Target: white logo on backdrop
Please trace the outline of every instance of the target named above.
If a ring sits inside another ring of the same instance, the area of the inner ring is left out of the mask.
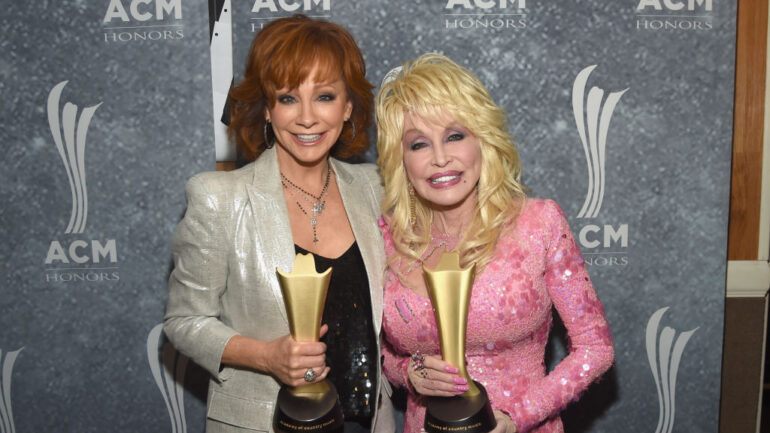
[[[68,81],[62,81],[50,91],[47,102],[47,110],[50,129],[56,146],[67,174],[71,192],[72,202],[71,215],[65,233],[82,233],[86,225],[88,210],[88,199],[85,166],[85,151],[87,131],[95,111],[102,103],[84,109],[76,120],[78,107],[70,102],[65,103],[63,109],[59,112],[59,104],[62,91]]]
[[[596,218],[601,210],[605,194],[606,178],[606,169],[607,137],[612,116],[621,97],[628,89],[609,93],[605,99],[605,90],[595,86],[591,87],[586,96],[586,84],[591,73],[598,65],[591,65],[580,71],[574,81],[572,91],[572,102],[574,119],[585,155],[588,179],[587,193],[583,204],[577,218]],[[629,260],[624,250],[628,245],[628,224],[608,224],[600,225],[589,223],[579,229],[578,238],[580,245],[587,249],[604,248],[601,252],[585,252],[587,265],[603,266],[626,266]]]
[[[184,406],[184,389],[183,384],[188,358],[177,351],[169,344],[165,344],[161,347],[163,341],[162,324],[157,324],[150,332],[147,339],[147,354],[151,372],[158,388],[163,396],[172,426],[172,433],[187,433],[187,428]]]
[[[712,0],[639,0],[636,10],[636,30],[664,31],[709,31],[713,29],[712,10]]]
[[[277,12],[281,11],[286,12],[305,12],[312,11],[316,6],[320,6],[320,10],[327,11],[331,10],[330,0],[276,0],[255,0],[251,12],[258,13],[263,9],[267,9],[271,12]]]
[[[104,31],[103,35],[105,43],[141,41],[176,40],[184,38],[184,27],[182,23],[182,0],[110,0],[102,22]]]
[[[659,328],[662,317],[669,307],[665,307],[656,311],[649,319],[646,330],[646,347],[648,359],[656,386],[659,402],[659,418],[655,433],[671,433],[674,425],[675,411],[676,383],[680,362],[686,345],[692,335],[698,328],[680,333],[676,337],[676,330],[666,326],[660,332]]]
[[[86,228],[89,208],[88,189],[85,165],[85,153],[87,132],[95,112],[103,103],[97,104],[83,109],[78,118],[78,106],[68,101],[60,108],[62,92],[68,81],[62,81],[52,88],[47,99],[47,116],[51,134],[67,176],[71,194],[71,209],[69,221],[64,232],[66,234],[82,234]],[[75,265],[77,267],[55,268],[47,268],[45,276],[46,282],[119,281],[118,267],[93,266],[104,262],[117,263],[117,251],[115,239],[70,239],[62,240],[52,240],[45,258],[45,266]]]
[[[452,11],[444,14],[444,22],[443,27],[447,29],[521,29],[526,27],[526,0],[447,0],[444,9]]]
[[[585,154],[588,174],[588,189],[584,203],[577,218],[594,218],[598,216],[604,198],[606,174],[605,165],[606,144],[610,121],[617,103],[628,88],[618,92],[613,92],[603,101],[605,91],[595,86],[589,90],[587,100],[584,100],[586,83],[591,72],[595,69],[597,65],[593,65],[583,69],[577,76],[573,85],[572,96],[573,113]]]
[[[12,352],[8,352],[3,356],[2,350],[0,350],[0,359],[2,359],[2,375],[0,378],[0,390],[2,393],[0,400],[0,433],[15,433],[15,428],[11,400],[11,388],[12,372],[13,366],[18,355],[23,348]]]
[[[673,0],[640,0],[637,6],[637,10],[643,10],[649,8],[658,11],[664,10],[671,11],[678,11],[682,10],[693,11],[700,9],[707,11],[712,11],[712,0],[689,0],[685,1]]]
[[[251,19],[251,32],[256,33],[265,25],[269,22],[275,19],[288,16],[295,13],[302,13],[316,18],[331,19],[331,0],[255,0],[251,10],[252,14]]]

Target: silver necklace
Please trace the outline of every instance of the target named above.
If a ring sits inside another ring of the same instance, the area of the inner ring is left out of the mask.
[[[290,181],[282,172],[280,173],[282,186],[295,198],[298,196],[309,203],[312,215],[311,216],[297,199],[295,202],[302,213],[309,218],[313,232],[313,242],[316,243],[320,240],[317,237],[317,231],[318,217],[320,217],[324,209],[326,200],[325,199],[330,181],[331,169],[327,161],[327,170],[325,182],[323,188],[318,196],[312,194]]]

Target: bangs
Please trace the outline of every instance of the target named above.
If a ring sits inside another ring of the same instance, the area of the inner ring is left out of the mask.
[[[429,70],[417,74],[411,73],[393,82],[387,92],[390,103],[402,109],[406,113],[417,116],[432,123],[440,124],[447,120],[448,115],[453,117],[455,121],[470,129],[471,125],[467,123],[471,115],[464,107],[463,89],[457,88],[457,84],[449,82],[439,73]]]
[[[402,111],[405,116],[417,116],[429,123],[440,125],[444,124],[451,120],[472,131],[474,126],[468,123],[470,117],[455,101],[451,101],[434,93],[427,95],[423,93],[418,89],[414,89],[400,88],[394,95],[394,108],[398,107],[396,112]]]
[[[287,43],[276,46],[270,57],[272,65],[263,69],[263,80],[268,100],[272,106],[275,102],[276,92],[281,88],[295,89],[309,78],[313,78],[317,83],[329,83],[342,78],[343,49],[337,41],[320,32],[315,32],[299,38],[286,38],[294,43]],[[311,77],[310,74],[315,72],[315,76]]]

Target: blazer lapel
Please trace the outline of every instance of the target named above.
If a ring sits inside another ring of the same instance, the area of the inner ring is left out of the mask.
[[[258,238],[256,244],[264,251],[254,251],[260,266],[266,273],[275,301],[278,305],[284,321],[288,324],[283,298],[275,272],[276,267],[288,273],[292,270],[295,256],[294,243],[290,225],[288,211],[282,189],[278,167],[276,150],[272,148],[264,151],[255,162],[252,183],[246,187],[249,196],[255,230],[254,236]]]
[[[357,179],[346,167],[335,160],[331,159],[336,176],[338,186],[348,218],[366,268],[372,305],[372,310],[376,336],[381,326],[382,309],[383,271],[385,262],[384,251],[376,220],[379,213],[377,200],[368,179]]]

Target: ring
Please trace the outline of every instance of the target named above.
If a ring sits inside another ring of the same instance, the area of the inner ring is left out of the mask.
[[[304,380],[307,382],[312,382],[316,379],[317,375],[316,373],[312,368],[308,368],[304,375]]]
[[[414,354],[411,355],[411,360],[413,361],[413,365],[412,366],[413,370],[418,371],[422,370],[425,368],[424,363],[425,358],[418,349]]]

